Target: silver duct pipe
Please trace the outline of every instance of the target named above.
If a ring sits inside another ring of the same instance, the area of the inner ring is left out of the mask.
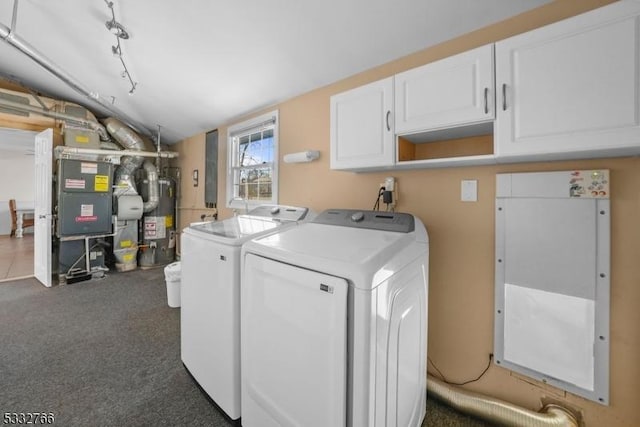
[[[137,194],[135,183],[133,178],[133,174],[142,164],[144,160],[141,156],[125,156],[121,158],[120,164],[115,173],[114,182],[117,193],[125,192]],[[116,118],[108,118],[103,121],[107,130],[119,144],[127,150],[138,151],[142,151],[144,147],[142,139]]]
[[[147,213],[155,209],[158,205],[160,200],[159,193],[159,183],[157,169],[155,165],[148,159],[144,161],[143,166],[144,170],[145,170],[148,182],[148,199],[143,205],[143,212]]]
[[[101,141],[109,141],[110,138],[104,126],[98,122],[73,116],[32,105],[14,102],[0,97],[0,105],[11,109],[26,113],[32,113],[60,120],[71,121],[87,126],[97,132]]]
[[[154,158],[165,158],[169,159],[178,157],[178,152],[163,151],[159,153],[144,151],[137,153],[136,151],[128,150],[124,150],[118,145],[111,142],[109,148],[105,149],[94,149],[75,147],[64,146],[56,147],[56,152],[60,152],[62,154],[72,154],[103,155],[123,157],[128,156]]]
[[[115,188],[117,193],[125,192],[129,194],[138,194],[135,184],[133,174],[142,164],[144,159],[138,156],[125,156],[121,158],[120,164],[116,170],[114,177]]]
[[[157,170],[152,162],[145,162],[143,156],[123,156],[121,160],[120,166],[117,168],[114,179],[116,187],[116,192],[130,191],[130,189],[137,193],[133,177],[133,173],[144,164],[144,168],[147,175],[149,189],[148,193],[149,195],[148,199],[144,204],[143,210],[145,213],[154,210],[159,203],[159,186]],[[107,130],[114,138],[119,143],[127,150],[138,151],[143,151],[144,147],[144,143],[140,136],[119,120],[115,118],[108,118],[103,121]]]
[[[460,411],[502,426],[508,426],[519,427],[523,426],[532,427],[579,427],[578,421],[569,411],[557,405],[547,405],[539,412],[531,411],[503,401],[449,385],[429,375],[427,382],[427,389],[428,393],[452,407]]]
[[[77,92],[84,96],[89,100],[99,105],[114,116],[125,118],[126,115],[113,106],[110,102],[102,99],[99,94],[91,91],[85,87],[68,73],[62,69],[41,53],[31,45],[16,34],[12,29],[0,23],[0,38],[4,40],[27,56],[66,84]],[[142,124],[134,120],[127,118],[126,122],[138,132],[148,136],[153,137],[152,133]],[[14,2],[14,22],[12,25],[15,29],[15,8],[16,4]]]
[[[110,117],[102,121],[110,135],[112,135],[114,139],[126,149],[138,151],[144,151],[144,143],[140,136],[132,130],[120,120],[116,118]]]

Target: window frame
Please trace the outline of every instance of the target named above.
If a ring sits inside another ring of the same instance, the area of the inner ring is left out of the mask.
[[[227,128],[227,163],[226,186],[226,198],[225,203],[227,208],[234,209],[249,210],[257,206],[265,204],[278,204],[278,178],[279,152],[278,148],[279,144],[279,111],[275,110],[235,124]],[[234,188],[235,172],[237,168],[233,166],[238,147],[236,147],[233,140],[234,138],[250,134],[257,131],[266,126],[273,126],[273,161],[271,164],[272,173],[271,190],[271,200],[245,200],[236,199]],[[273,125],[265,125],[268,121],[273,121]]]

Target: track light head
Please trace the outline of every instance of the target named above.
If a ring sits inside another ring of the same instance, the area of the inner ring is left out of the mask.
[[[129,39],[129,34],[123,26],[114,19],[108,21],[106,21],[105,25],[108,30],[117,37],[123,39]]]

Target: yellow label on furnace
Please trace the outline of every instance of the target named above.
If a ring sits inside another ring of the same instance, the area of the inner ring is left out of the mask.
[[[81,135],[77,135],[75,138],[76,142],[81,143],[88,143],[89,141],[89,137],[87,136]]]
[[[126,262],[132,261],[134,257],[134,254],[124,254],[123,256],[123,260]]]
[[[123,248],[131,247],[132,245],[132,241],[130,240],[123,240],[120,242],[120,246]]]
[[[173,215],[168,215],[166,216],[165,217],[165,226],[166,228],[170,228],[173,227]]]
[[[95,178],[94,191],[99,192],[107,192],[108,190],[109,177],[105,175],[96,175]]]

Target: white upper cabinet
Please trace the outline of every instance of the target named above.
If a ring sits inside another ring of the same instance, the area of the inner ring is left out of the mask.
[[[494,60],[493,43],[401,73],[395,76],[395,121],[396,133],[401,135],[433,129],[439,129],[464,125],[477,122],[494,120]]]
[[[331,169],[363,170],[391,166],[395,163],[393,113],[393,76],[332,96],[330,102],[330,115],[331,119],[330,138],[330,165]]]
[[[639,86],[640,72],[639,2],[620,2],[553,24],[496,43],[496,64],[497,106],[495,134],[496,154],[499,160],[534,160],[593,157],[636,154],[640,152],[640,90]]]
[[[359,171],[391,168],[441,167],[514,162],[640,155],[640,0],[617,2],[525,33],[406,71],[389,78],[336,95],[331,98],[331,168]],[[484,139],[467,138],[492,134],[494,138],[490,147]]]

